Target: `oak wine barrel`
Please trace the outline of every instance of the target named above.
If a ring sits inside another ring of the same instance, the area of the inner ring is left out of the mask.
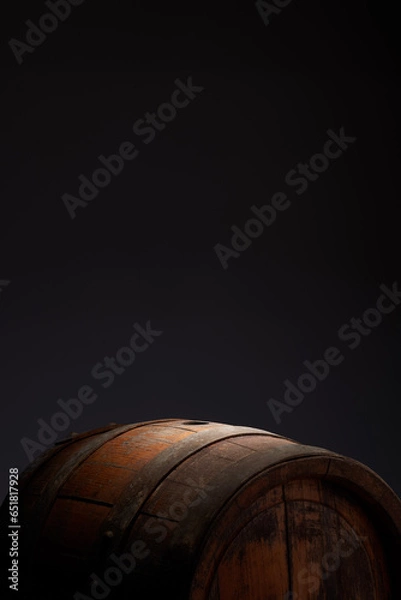
[[[363,464],[327,450],[301,444],[261,429],[179,419],[167,419],[126,425],[112,425],[65,439],[39,457],[23,474],[20,482],[21,598],[28,600],[156,599],[193,600],[401,600],[401,501],[380,477]]]

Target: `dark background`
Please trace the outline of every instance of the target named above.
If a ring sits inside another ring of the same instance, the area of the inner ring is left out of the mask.
[[[351,456],[369,465],[401,495],[399,418],[401,389],[400,372],[401,305],[353,353],[338,342],[337,329],[375,304],[381,286],[399,280],[399,109],[396,5],[295,0],[265,26],[252,1],[209,3],[84,2],[19,66],[7,42],[13,37],[24,41],[27,18],[36,22],[47,9],[42,1],[31,1],[5,5],[2,23],[1,159],[0,278],[11,283],[0,293],[1,496],[7,492],[7,468],[29,464],[20,442],[22,437],[36,439],[39,417],[48,421],[58,409],[57,399],[72,399],[83,384],[93,384],[100,397],[70,426],[72,431],[83,431],[113,422],[125,423],[176,416],[258,427]],[[304,371],[303,360],[317,360],[329,345],[341,346],[347,359],[277,426],[265,402],[271,397],[282,400],[284,379],[295,380]],[[275,192],[287,190],[292,206],[224,271],[213,250],[215,243],[229,244],[231,225],[244,226],[253,204],[264,205]],[[96,156],[114,154],[122,141],[135,141],[141,154],[72,220],[61,200],[62,193],[77,194],[79,174],[90,175],[99,165]],[[328,130],[342,127],[358,140],[300,197],[286,187],[284,177],[291,168],[322,150]],[[107,390],[89,376],[93,366],[128,343],[134,324],[149,321],[164,334]],[[132,133],[133,122],[170,99],[176,77],[189,78],[205,89],[147,146]]]

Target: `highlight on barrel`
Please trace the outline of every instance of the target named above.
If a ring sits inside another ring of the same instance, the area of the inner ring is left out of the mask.
[[[401,501],[380,477],[363,464],[325,449],[308,446],[260,429],[184,419],[167,419],[124,425],[112,425],[65,439],[44,453],[24,473],[20,482],[21,562],[21,598],[28,600],[152,599],[199,600],[400,600],[401,596]],[[4,503],[2,509],[2,530],[5,526]]]

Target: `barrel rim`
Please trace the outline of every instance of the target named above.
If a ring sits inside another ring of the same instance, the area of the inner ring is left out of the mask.
[[[312,479],[335,483],[361,501],[361,509],[369,513],[373,513],[376,523],[385,525],[399,551],[401,558],[401,501],[393,490],[380,476],[367,466],[357,460],[333,453],[332,455],[295,457],[264,469],[255,475],[243,485],[232,495],[208,524],[197,552],[194,557],[194,569],[190,587],[189,600],[205,600],[204,591],[210,590],[214,575],[220,560],[232,540],[221,537],[224,541],[217,555],[215,547],[210,543],[219,527],[224,530],[224,520],[229,512],[236,507],[237,515],[241,515],[241,510],[238,500],[251,487],[260,484],[261,480],[266,479],[266,493],[278,485],[284,485],[300,479]],[[327,462],[327,468],[321,472],[323,464]],[[272,475],[277,475],[277,481],[273,481]],[[300,473],[300,466],[304,467],[304,472]]]

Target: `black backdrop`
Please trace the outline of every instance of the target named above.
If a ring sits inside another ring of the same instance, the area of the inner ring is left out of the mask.
[[[57,438],[114,422],[124,423],[168,417],[182,417],[261,427],[309,444],[326,447],[367,463],[401,495],[399,419],[401,304],[352,350],[337,337],[339,328],[375,305],[382,283],[391,288],[399,276],[399,105],[395,7],[357,1],[350,3],[293,0],[265,25],[252,0],[216,3],[83,2],[32,52],[24,52],[19,65],[8,41],[25,41],[28,18],[35,24],[48,9],[42,1],[5,4],[2,22],[1,163],[0,311],[1,409],[1,492],[7,493],[7,470],[17,465],[21,470],[30,462],[20,442],[23,437],[38,442],[39,418],[49,423],[60,407],[56,401],[76,398],[79,388],[90,384],[98,396]],[[89,177],[100,165],[97,156],[114,154],[125,140],[135,143],[140,155],[71,218],[61,198],[66,193],[77,196],[80,174]],[[219,243],[229,247],[233,224],[243,229],[253,206],[265,206],[276,192],[286,192],[292,206],[223,269],[214,248]],[[284,412],[277,423],[267,403],[271,397],[282,402],[285,379],[295,382],[306,369],[302,362],[320,360],[328,346],[338,346],[345,359],[291,412]],[[341,132],[356,139],[301,196],[284,182],[288,172],[323,149],[329,131]],[[136,324],[147,324],[162,333],[107,389],[91,376],[92,367],[128,344]],[[148,144],[132,131],[135,122],[170,99],[177,81],[205,88]]]

